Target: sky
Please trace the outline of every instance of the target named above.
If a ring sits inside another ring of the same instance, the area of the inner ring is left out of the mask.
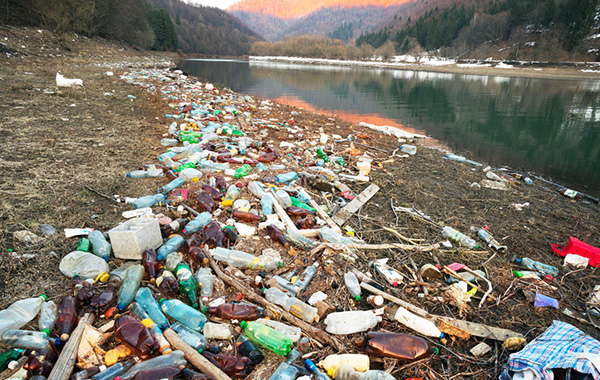
[[[239,0],[189,0],[185,1],[188,2],[200,5],[215,7],[223,9],[225,9],[231,5],[235,3],[241,1]]]

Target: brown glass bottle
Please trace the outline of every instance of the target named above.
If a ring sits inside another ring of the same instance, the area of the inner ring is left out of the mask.
[[[187,368],[184,368],[181,372],[181,373],[183,377],[182,378],[186,380],[213,380],[213,378],[201,373],[199,373]]]
[[[310,229],[314,227],[316,223],[315,219],[309,216],[307,217],[299,220],[295,222],[295,224],[298,229]]]
[[[314,215],[315,213],[301,207],[291,206],[286,208],[286,213],[291,216],[295,216],[306,217],[310,215]]]
[[[223,243],[224,235],[218,222],[212,221],[204,229],[204,239],[203,244],[207,244],[211,247],[222,247]]]
[[[143,252],[142,257],[142,264],[145,270],[145,276],[151,283],[155,283],[158,270],[160,266],[160,263],[157,258],[157,254],[155,250],[151,249]]]
[[[206,211],[211,213],[215,210],[216,206],[215,202],[211,196],[207,193],[207,192],[204,191],[200,192],[196,198],[197,203],[197,207],[200,212],[202,212]]]
[[[213,315],[220,318],[229,320],[252,321],[264,317],[265,313],[264,309],[253,305],[245,304],[226,303],[215,307],[205,307],[202,309],[203,313]]]
[[[73,294],[77,301],[79,305],[84,305],[88,304],[91,300],[94,294],[94,289],[93,285],[88,282],[84,279],[78,275],[75,275],[72,279],[72,288]]]
[[[130,380],[148,380],[165,379],[172,380],[176,378],[180,373],[180,369],[176,366],[169,366],[165,367],[144,370],[137,373]]]
[[[118,286],[109,285],[105,290],[98,294],[94,296],[90,304],[90,309],[94,314],[99,315],[106,313],[109,308],[113,305],[116,298],[116,290]]]
[[[409,362],[416,361],[427,357],[434,353],[434,349],[430,346],[428,342],[422,338],[416,336],[396,333],[374,332],[370,332],[365,336],[366,346],[366,353],[373,356],[394,358]]]
[[[173,273],[165,269],[161,269],[157,278],[156,283],[160,291],[166,294],[173,294],[178,292],[179,288],[179,284],[176,278]]]
[[[127,346],[137,355],[144,359],[149,357],[159,350],[159,345],[152,331],[145,327],[140,320],[129,315],[125,315],[118,318],[115,323],[115,336]]]
[[[214,354],[204,350],[201,354],[226,374],[234,378],[242,378],[247,376],[250,372],[252,363],[250,359],[246,357],[239,357],[230,355],[220,354]]]
[[[289,244],[284,235],[278,228],[273,225],[269,225],[266,227],[266,231],[268,235],[273,241],[277,242],[283,246],[288,248]]]
[[[202,190],[206,192],[213,200],[217,202],[221,200],[222,194],[221,192],[207,184],[206,184],[202,186]]]
[[[58,323],[58,329],[61,335],[61,339],[64,343],[64,341],[68,340],[69,336],[75,328],[78,322],[77,311],[76,311],[78,306],[75,297],[69,296],[65,296],[61,301],[59,305],[58,316],[57,325]]]
[[[236,219],[237,220],[239,220],[247,222],[260,222],[265,220],[265,218],[255,214],[248,212],[238,210],[234,210],[232,213],[232,217]]]
[[[163,237],[166,237],[183,229],[184,226],[189,222],[189,218],[179,218],[166,225],[161,227],[161,233]]]

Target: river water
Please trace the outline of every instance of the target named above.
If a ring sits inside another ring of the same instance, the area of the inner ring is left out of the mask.
[[[419,71],[225,60],[186,60],[180,66],[183,70],[206,81],[228,87],[237,92],[280,101],[331,114],[355,122],[363,121],[380,125],[392,125],[423,133],[468,158],[498,166],[505,165],[525,171],[531,171],[575,189],[596,196],[600,196],[600,80],[563,80],[442,73]]]

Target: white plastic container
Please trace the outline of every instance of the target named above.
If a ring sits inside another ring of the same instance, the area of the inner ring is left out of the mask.
[[[405,326],[423,335],[436,338],[443,338],[443,333],[438,329],[434,323],[426,319],[416,315],[410,312],[406,309],[400,306],[397,311],[394,317],[395,320]]]
[[[360,161],[357,163],[357,167],[360,173],[359,172],[359,176],[368,177],[370,173],[371,169],[371,162],[369,161]]]
[[[332,376],[336,369],[340,367],[344,364],[348,364],[352,366],[353,369],[360,372],[364,372],[369,370],[370,366],[370,361],[368,355],[358,354],[334,354],[328,356],[322,361],[318,364],[323,368]]]
[[[377,316],[371,311],[353,311],[337,312],[329,314],[325,320],[326,327],[326,331],[335,335],[346,335],[366,331],[376,326],[382,319],[381,317]]]

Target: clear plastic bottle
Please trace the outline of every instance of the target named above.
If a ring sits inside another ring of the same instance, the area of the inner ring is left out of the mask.
[[[327,226],[323,226],[319,231],[319,233],[322,239],[333,244],[353,244],[362,243],[362,241],[358,239],[353,239],[349,237],[344,236]]]
[[[207,342],[205,336],[198,332],[193,330],[177,321],[176,323],[171,326],[171,329],[177,333],[185,342],[193,348],[198,351],[203,351],[207,346]]]
[[[361,299],[361,289],[360,284],[355,274],[351,272],[348,272],[344,274],[344,280],[345,284],[351,295],[357,302]]]
[[[157,257],[159,261],[164,260],[169,253],[175,252],[182,246],[184,242],[184,238],[179,235],[174,235],[165,242],[157,251]]]
[[[263,196],[267,194],[264,187],[261,183],[256,181],[253,181],[248,184],[248,190],[256,197],[260,199],[262,199]]]
[[[58,309],[56,304],[52,301],[44,302],[42,306],[38,323],[40,331],[44,332],[49,337],[55,325],[58,317]]]
[[[153,321],[162,329],[169,327],[168,320],[162,312],[160,306],[152,294],[152,292],[149,288],[145,287],[140,287],[136,294],[135,299],[142,307],[148,314]]]
[[[112,380],[123,374],[137,362],[134,360],[128,360],[128,361],[115,364],[98,373],[92,377],[92,380]]]
[[[200,287],[201,287],[200,292],[201,297],[205,300],[212,296],[214,280],[216,276],[212,274],[211,268],[199,268],[196,274],[196,279]]]
[[[136,170],[126,174],[126,177],[131,178],[136,178],[134,179],[141,178],[146,178],[149,176],[147,171],[145,170]]]
[[[166,194],[171,191],[178,187],[183,186],[184,182],[184,178],[176,178],[161,188],[159,189],[159,193]]]
[[[298,280],[293,284],[300,289],[299,293],[302,293],[308,286],[316,274],[319,264],[316,260],[312,265],[307,267],[300,275]]]
[[[181,351],[174,351],[171,353],[166,355],[158,356],[153,358],[136,364],[123,375],[121,376],[121,380],[129,380],[139,372],[142,371],[159,368],[163,368],[169,366],[185,366],[187,362],[184,357],[184,353]]]
[[[166,197],[164,194],[158,194],[154,195],[150,195],[142,197],[139,198],[134,201],[133,201],[132,205],[134,209],[138,209],[142,208],[151,207],[158,203],[163,202],[165,201]]]
[[[507,250],[507,247],[500,244],[493,236],[493,235],[483,228],[477,229],[476,227],[472,226],[471,227],[471,231],[477,232],[478,236],[488,244],[488,246],[493,248],[500,252],[503,252]]]
[[[204,211],[193,219],[193,220],[188,223],[182,231],[184,234],[188,234],[193,233],[203,228],[211,222],[212,218],[212,213]]]
[[[110,256],[111,250],[111,244],[105,239],[103,233],[97,230],[93,230],[88,236],[89,241],[90,240],[92,247],[92,252],[96,255],[102,258],[108,262]]]
[[[326,331],[332,334],[339,335],[345,335],[368,330],[376,326],[379,321],[381,321],[381,317],[376,316],[372,311],[365,311],[360,310],[356,311],[349,311],[330,313],[324,321],[327,326]]]
[[[134,299],[137,291],[139,287],[144,274],[144,267],[140,264],[136,264],[128,268],[125,274],[125,276],[118,293],[117,302],[117,308],[121,311],[125,310]]]
[[[256,343],[266,348],[279,355],[286,355],[291,351],[293,343],[288,337],[267,326],[254,322],[242,321],[240,325],[244,331],[246,336]]]
[[[315,248],[316,245],[314,241],[308,238],[303,236],[296,232],[291,229],[288,229],[285,235],[286,241],[293,244],[298,247],[305,250]]]
[[[6,309],[0,311],[0,337],[7,329],[19,329],[35,318],[41,309],[47,297],[43,295],[39,297],[23,299],[15,302]]]
[[[320,380],[331,380],[327,374],[319,370],[316,366],[310,359],[306,359],[304,363],[307,368],[315,375],[315,379]]]
[[[298,175],[296,172],[292,171],[284,174],[277,175],[277,181],[280,183],[287,183],[298,179]]]
[[[225,195],[222,201],[222,205],[225,206],[232,206],[234,201],[239,198],[239,197],[241,193],[241,189],[234,184],[229,186]]]
[[[228,249],[221,247],[217,247],[210,252],[215,260],[226,262],[228,265],[240,268],[271,270],[282,266],[281,257],[263,255],[259,257],[240,251]]]
[[[395,320],[405,326],[423,335],[436,338],[442,338],[444,334],[440,331],[434,323],[426,319],[412,313],[406,309],[404,307],[400,306],[395,314],[394,319]]]
[[[48,336],[43,332],[39,331],[35,331],[12,329],[7,329],[2,335],[0,342],[6,346],[33,349],[44,352],[48,349],[49,343]]]
[[[169,300],[161,299],[160,304],[163,312],[168,315],[196,331],[202,331],[202,329],[207,320],[206,316],[201,312],[184,303],[181,301],[174,299]]]
[[[531,270],[541,272],[539,273],[555,276],[559,274],[559,270],[556,267],[536,261],[526,257],[520,259],[515,259],[513,260],[515,264],[523,266]]]
[[[301,301],[294,297],[290,297],[278,288],[273,287],[265,290],[265,297],[271,302],[283,307],[287,311],[309,323],[319,320],[317,309]]]
[[[403,276],[397,271],[393,268],[389,266],[382,260],[376,260],[370,264],[371,266],[384,277],[389,284],[395,287],[396,286],[403,281]]]
[[[318,364],[326,370],[329,376],[333,376],[333,373],[340,367],[344,364],[351,365],[353,369],[359,372],[364,372],[369,370],[370,366],[370,361],[369,356],[362,354],[334,354],[328,356],[322,361]]]
[[[261,208],[262,213],[265,217],[273,214],[273,204],[274,200],[272,195],[270,194],[266,194],[260,198]]]
[[[300,355],[299,351],[293,349],[287,356],[285,361],[281,363],[278,367],[269,378],[269,380],[294,380],[298,377],[299,369],[291,365]]]
[[[470,249],[476,249],[480,246],[471,238],[465,235],[449,226],[445,226],[442,231],[442,235],[457,242],[466,247]]]
[[[281,204],[282,207],[285,208],[292,206],[292,202],[289,194],[284,190],[277,190],[275,194],[276,198],[278,199]]]
[[[395,380],[395,377],[388,373],[380,370],[371,370],[364,372],[360,372],[356,371],[348,364],[344,364],[334,371],[333,378],[336,380]]]
[[[175,272],[177,267],[180,263],[184,261],[183,253],[175,251],[168,254],[165,261],[164,267],[168,270],[172,272]]]
[[[404,153],[406,153],[410,155],[415,155],[417,151],[417,147],[413,145],[405,144],[403,144],[399,146],[400,151]]]
[[[297,193],[297,199],[301,201],[303,203],[308,203],[310,200],[311,199],[307,192],[303,189],[299,189]]]
[[[281,333],[287,336],[295,343],[299,341],[301,337],[302,332],[300,328],[283,323],[275,320],[263,318],[260,318],[255,321],[258,323],[260,323],[272,328]]]
[[[230,329],[228,325],[223,324],[207,322],[204,327],[203,332],[207,339],[229,339],[233,336]]]

